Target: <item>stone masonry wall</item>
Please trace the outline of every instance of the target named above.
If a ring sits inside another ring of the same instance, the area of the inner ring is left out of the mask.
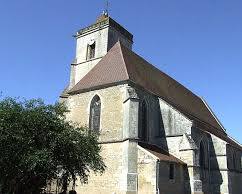
[[[77,63],[81,63],[86,61],[87,53],[87,47],[91,40],[95,41],[95,48],[96,46],[95,53],[95,57],[97,58],[102,57],[107,53],[108,39],[108,29],[106,26],[106,28],[90,33],[77,39],[76,51],[76,55]]]
[[[123,130],[123,85],[87,92],[71,96],[70,95],[66,103],[70,111],[66,118],[82,126],[89,126],[89,117],[90,105],[92,98],[96,95],[100,96],[101,102],[101,106],[100,137],[99,141],[101,142],[122,140]],[[102,176],[91,173],[90,176],[88,185],[83,185],[79,183],[76,189],[79,194],[83,193],[88,194],[106,194],[111,193],[121,194],[125,193],[123,188],[122,182],[124,182],[123,177],[124,162],[123,158],[123,154],[127,152],[126,148],[125,143],[105,143],[100,146],[102,146],[102,150],[101,154],[107,167],[103,175]]]
[[[144,193],[148,194],[155,193],[156,189],[156,159],[148,154],[137,148],[137,143],[128,141],[126,138],[137,138],[139,104],[144,99],[148,101],[149,124],[149,143],[167,148],[168,151],[188,164],[186,171],[188,179],[184,180],[184,174],[179,166],[176,167],[179,174],[178,182],[175,183],[167,181],[167,170],[170,163],[164,162],[160,164],[160,180],[159,185],[161,193],[172,193],[176,190],[180,193],[185,193],[184,188],[181,184],[186,185],[186,189],[190,187],[191,193],[218,194],[239,194],[242,189],[239,183],[242,179],[241,172],[241,152],[232,148],[224,141],[219,138],[200,129],[192,127],[192,121],[164,101],[149,93],[129,86],[124,84],[70,96],[66,102],[70,112],[67,116],[68,119],[78,123],[83,126],[89,124],[89,120],[90,102],[95,95],[99,96],[101,100],[101,105],[100,142],[103,142],[102,147],[102,155],[107,166],[105,173],[101,176],[91,174],[90,180],[88,185],[79,185],[76,190],[80,193],[95,193],[102,194],[111,193],[122,194],[127,193],[131,194]],[[202,140],[206,143],[205,148],[208,152],[209,164],[205,171],[206,179],[200,181],[199,152],[200,141]],[[230,162],[231,156],[231,149],[236,156],[236,169],[231,169],[232,163]],[[164,186],[171,185],[168,187]]]
[[[165,135],[166,138],[163,141],[163,145],[164,143],[167,147],[168,151],[175,155],[176,157],[180,158],[179,148],[181,140],[182,140],[182,136],[184,133],[191,134],[192,121],[188,119],[188,118],[171,106],[161,99],[159,99],[159,104],[162,116],[163,123]]]
[[[185,187],[184,174],[185,172],[183,166],[177,163],[172,163],[174,164],[175,172],[174,180],[170,180],[169,177],[169,167],[170,163],[168,162],[162,162],[161,160],[159,170],[159,188],[160,194],[185,194]]]
[[[88,126],[89,124],[90,105],[92,98],[96,95],[100,96],[101,102],[101,106],[100,137],[100,141],[108,141],[121,140],[123,135],[123,101],[122,103],[123,95],[123,85],[119,85],[121,86],[116,86],[98,90],[92,91],[71,96],[68,98],[67,105],[70,111],[70,112],[67,116],[68,119],[74,122],[78,123],[82,126]]]
[[[84,185],[80,183],[77,183],[77,185],[76,190],[78,194],[114,194],[112,193],[119,194],[124,194],[125,192],[122,187],[122,183],[123,163],[123,158],[122,154],[124,150],[123,151],[124,148],[123,143],[114,143],[112,144],[103,144],[102,147],[102,152],[101,154],[107,167],[105,171],[102,175],[91,173],[89,179],[88,184]]]
[[[191,131],[192,121],[189,119],[183,114],[171,106],[163,100],[161,99],[159,99],[160,105],[160,107],[162,114],[164,124],[165,132],[166,136],[174,136],[183,135],[184,133],[191,134]]]
[[[143,148],[139,147],[138,152],[138,193],[141,194],[155,194],[156,192],[156,161],[157,159],[146,151]]]

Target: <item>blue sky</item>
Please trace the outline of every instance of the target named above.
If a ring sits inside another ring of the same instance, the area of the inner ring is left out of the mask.
[[[162,0],[156,1],[134,0],[110,1],[110,15],[134,35],[134,50],[139,54],[163,71],[167,73],[198,95],[206,99],[231,136],[242,142],[242,48],[242,0],[204,0],[200,1],[188,0]],[[28,98],[42,98],[48,103],[53,103],[57,100],[60,93],[67,83],[69,78],[70,62],[74,59],[75,41],[72,36],[77,30],[94,22],[96,18],[104,9],[105,1],[99,0],[67,0],[0,0],[0,89],[4,96],[18,96]]]

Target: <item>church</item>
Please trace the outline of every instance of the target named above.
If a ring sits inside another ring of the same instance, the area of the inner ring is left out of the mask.
[[[133,35],[113,19],[107,13],[103,13],[93,24],[78,31],[75,36],[76,40],[76,55],[70,67],[70,82],[60,97],[60,101],[65,103],[70,111],[67,116],[68,119],[86,126],[100,134],[99,141],[102,148],[102,156],[107,167],[102,175],[91,173],[88,184],[84,185],[77,182],[76,190],[78,194],[218,194],[242,194],[242,146],[227,134],[225,129],[204,99],[198,96],[169,76],[132,51]]]

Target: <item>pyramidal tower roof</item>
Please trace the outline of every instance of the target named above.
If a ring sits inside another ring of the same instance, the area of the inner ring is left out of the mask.
[[[71,95],[88,91],[104,87],[126,83],[132,84],[140,87],[158,96],[176,108],[190,119],[197,122],[195,123],[202,128],[204,128],[209,132],[229,142],[234,143],[227,135],[223,127],[202,99],[193,93],[175,80],[152,65],[132,51],[120,43],[122,42],[117,42],[101,60],[96,66],[73,87],[68,93]]]

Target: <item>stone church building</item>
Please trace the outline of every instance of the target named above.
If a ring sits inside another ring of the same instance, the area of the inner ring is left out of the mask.
[[[242,146],[228,135],[226,131],[206,102],[198,96],[132,51],[133,35],[106,14],[102,14],[95,23],[78,31],[75,36],[77,42],[75,58],[71,65],[70,81],[68,86],[61,95],[60,100],[67,104],[69,111],[67,118],[100,133],[99,141],[102,147],[102,156],[107,167],[103,175],[91,174],[88,185],[77,184],[76,190],[78,194],[218,194],[242,194]]]

